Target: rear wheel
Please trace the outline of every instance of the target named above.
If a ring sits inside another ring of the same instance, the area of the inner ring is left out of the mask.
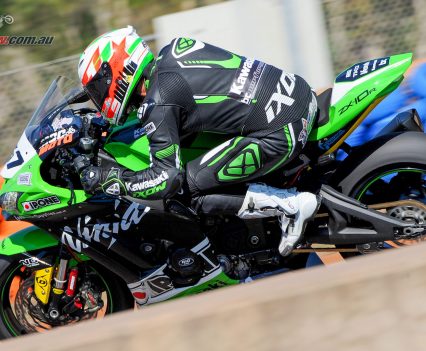
[[[391,215],[407,221],[423,221],[422,207],[426,202],[425,190],[426,156],[426,134],[419,132],[404,132],[402,133],[394,133],[374,139],[359,147],[353,149],[347,158],[343,161],[335,172],[332,184],[343,193],[367,204],[374,204],[397,201],[404,201],[387,208],[387,212]],[[412,203],[407,204],[406,200],[416,200],[423,204],[409,207]]]
[[[419,224],[426,224],[426,206],[413,205],[405,200],[416,200],[426,205],[426,166],[401,167],[397,165],[390,165],[384,169],[373,171],[361,181],[353,187],[352,191],[348,195],[366,204],[370,204],[392,202],[398,201],[400,204],[386,210],[389,215],[405,221],[410,221]],[[388,244],[393,246],[398,245],[409,245],[425,239],[417,236],[415,240],[399,240]]]
[[[91,261],[82,262],[78,264],[79,274],[77,285],[78,290],[75,298],[68,301],[69,307],[66,313],[64,308],[59,318],[52,320],[47,312],[47,305],[43,305],[34,294],[34,272],[20,263],[18,258],[2,256],[0,260],[0,335],[1,339],[37,332],[43,332],[59,326],[74,324],[82,320],[102,318],[106,315],[134,307],[134,301],[125,284],[117,277]],[[42,259],[49,259],[48,255]]]

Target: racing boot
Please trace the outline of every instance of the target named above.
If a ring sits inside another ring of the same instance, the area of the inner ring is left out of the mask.
[[[242,206],[237,215],[243,219],[265,218],[266,217],[277,216],[280,222],[282,234],[281,241],[279,245],[279,251],[282,256],[288,256],[302,236],[307,223],[315,214],[319,206],[320,202],[316,195],[306,192],[299,193],[295,188],[285,189],[281,189],[261,184],[250,184]]]

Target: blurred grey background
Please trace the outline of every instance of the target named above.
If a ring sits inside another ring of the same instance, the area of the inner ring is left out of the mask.
[[[80,53],[95,37],[110,30],[132,24],[139,34],[146,39],[155,52],[176,36],[188,36],[203,40],[243,55],[259,58],[286,70],[304,76],[315,89],[332,85],[334,76],[344,68],[362,60],[404,52],[414,52],[416,58],[426,57],[426,0],[184,0],[95,0],[91,1],[37,0],[2,0],[0,6],[0,16],[11,15],[15,21],[11,24],[1,23],[0,36],[15,35],[55,36],[51,46],[0,46],[0,158],[3,163],[12,151],[22,131],[51,81],[59,74],[77,80],[76,66]]]

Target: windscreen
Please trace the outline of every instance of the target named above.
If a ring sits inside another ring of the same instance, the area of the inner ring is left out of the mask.
[[[58,77],[52,82],[40,104],[34,113],[25,130],[26,137],[30,143],[38,152],[39,156],[43,156],[48,151],[53,149],[53,144],[57,145],[57,141],[61,139],[71,142],[73,139],[72,135],[79,131],[81,127],[81,119],[73,113],[73,109],[81,107],[81,104],[87,105],[84,90],[73,81],[65,77]]]
[[[51,122],[62,110],[67,108],[71,97],[76,96],[84,90],[76,83],[72,80],[62,76],[60,76],[53,81],[45,94],[40,104],[34,113],[29,122],[27,127],[41,124],[44,119],[49,118]]]
[[[58,77],[53,81],[33,115],[24,131],[12,156],[5,166],[2,171],[2,176],[6,178],[12,177],[27,162],[36,155],[42,158],[46,157],[50,152],[63,145],[72,143],[77,140],[80,131],[82,127],[82,122],[80,116],[75,114],[74,111],[81,108],[88,107],[88,98],[81,87],[71,80],[65,77]]]

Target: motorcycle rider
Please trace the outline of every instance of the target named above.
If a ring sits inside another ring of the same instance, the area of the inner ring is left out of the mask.
[[[243,57],[200,41],[188,38],[177,38],[161,50],[156,60],[146,43],[136,33],[132,26],[104,34],[94,40],[81,55],[78,67],[78,72],[82,85],[105,119],[113,125],[122,125],[131,111],[135,109],[149,140],[151,167],[137,173],[119,166],[106,169],[92,165],[82,171],[81,178],[85,191],[91,193],[102,191],[111,195],[128,195],[152,200],[169,198],[184,189],[193,197],[219,191],[226,186],[251,181],[284,166],[300,153],[306,142],[317,112],[316,96],[309,85],[300,77],[254,59]],[[306,223],[315,213],[320,202],[314,194],[304,192],[300,193],[293,189],[279,189],[261,184],[251,184],[238,215],[242,218],[255,218],[271,216],[279,216],[283,236],[278,250],[284,257],[289,254],[301,237]],[[180,154],[180,143],[183,138],[201,131],[229,134],[229,140],[183,166]]]

